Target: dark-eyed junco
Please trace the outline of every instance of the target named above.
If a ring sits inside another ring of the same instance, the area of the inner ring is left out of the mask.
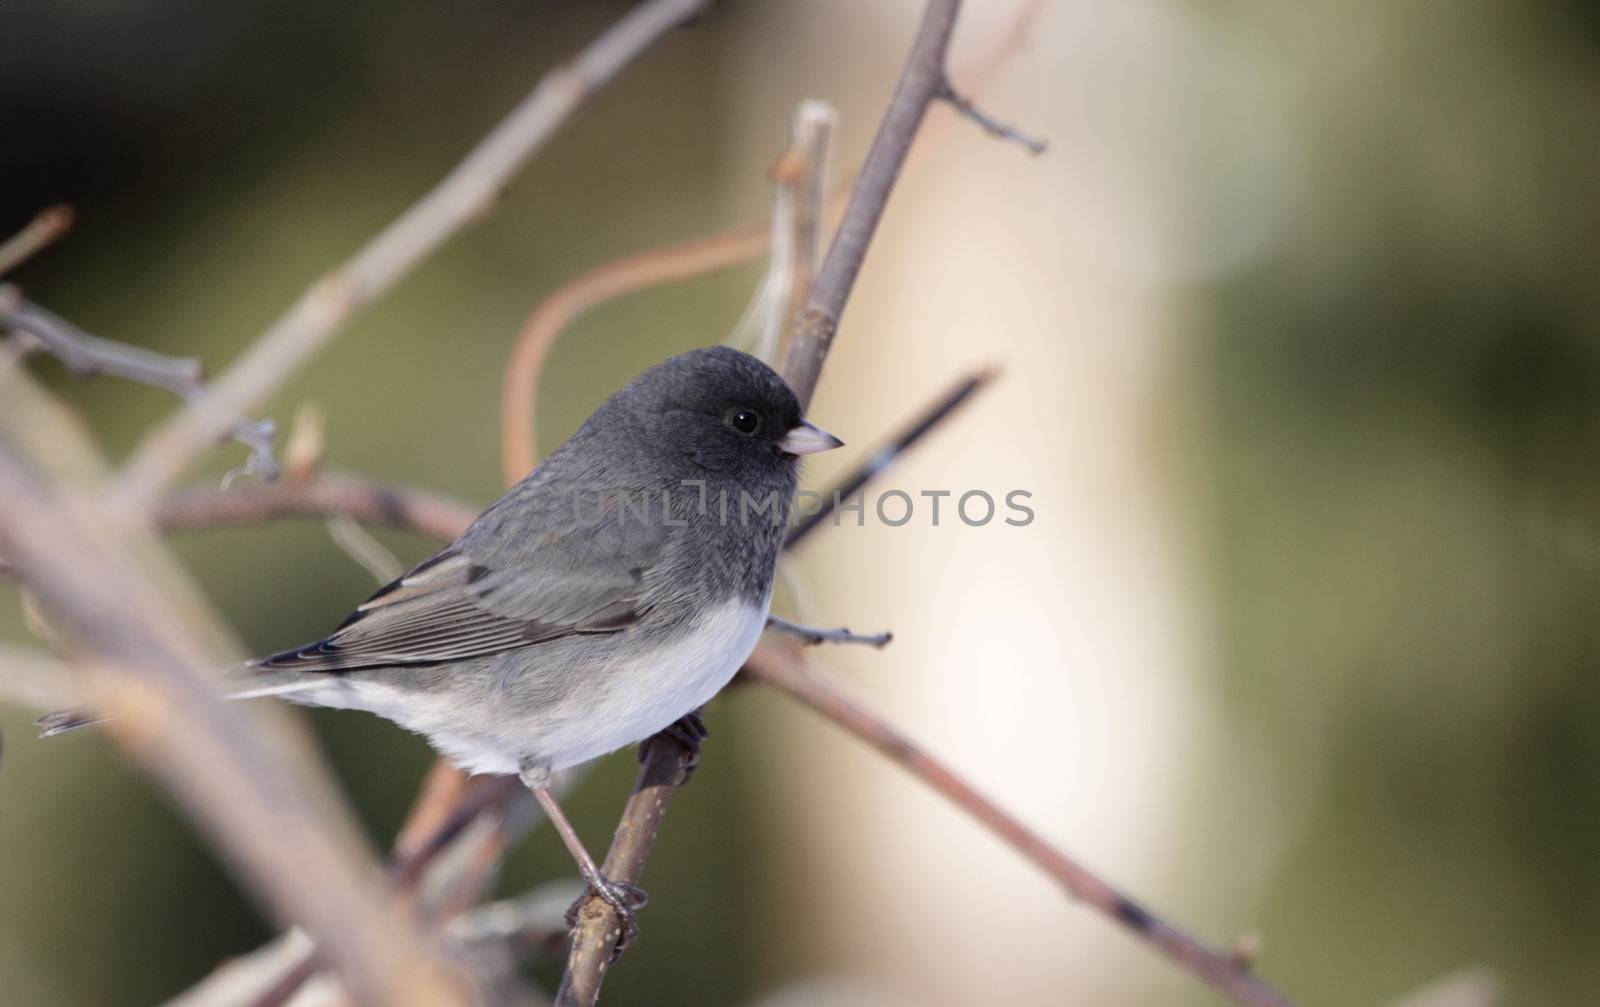
[[[775,372],[752,356],[722,347],[690,351],[652,367],[609,399],[538,468],[481,514],[459,539],[372,596],[324,640],[251,663],[238,671],[239,698],[273,695],[309,705],[368,710],[419,733],[462,769],[475,773],[518,774],[542,802],[592,887],[620,910],[628,926],[637,894],[603,879],[548,791],[551,774],[653,735],[696,711],[726,685],[752,650],[766,621],[776,565],[798,479],[798,457],[839,446],[841,441],[805,421],[795,395]],[[48,735],[85,722],[65,713],[40,720]]]

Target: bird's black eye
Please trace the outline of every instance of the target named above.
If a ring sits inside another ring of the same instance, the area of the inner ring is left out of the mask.
[[[762,420],[760,414],[752,410],[743,408],[736,408],[729,411],[725,419],[726,424],[740,434],[747,436],[753,435],[761,428]]]

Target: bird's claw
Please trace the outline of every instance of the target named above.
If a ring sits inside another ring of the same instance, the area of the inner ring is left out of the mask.
[[[697,712],[692,712],[682,717],[657,734],[669,738],[683,748],[687,756],[684,761],[682,778],[678,785],[686,784],[694,773],[703,742],[709,735],[709,731],[704,722]],[[638,758],[641,763],[645,760],[649,740],[639,747]]]
[[[619,933],[613,949],[612,960],[621,955],[638,937],[639,928],[634,911],[644,907],[648,901],[648,895],[642,888],[629,883],[609,880],[602,877],[590,882],[588,890],[569,907],[565,915],[565,920],[569,928],[576,928],[580,912],[591,897],[597,897],[609,905],[617,914],[619,925]]]

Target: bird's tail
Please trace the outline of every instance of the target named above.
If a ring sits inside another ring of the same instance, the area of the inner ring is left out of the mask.
[[[292,700],[296,699],[296,693],[302,693],[319,684],[314,678],[291,672],[264,672],[253,662],[226,670],[230,690],[225,697],[230,700],[278,696]],[[79,729],[103,724],[112,718],[81,709],[69,709],[48,713],[33,722],[40,730],[40,738],[47,738]]]
[[[77,729],[104,723],[108,718],[93,714],[86,711],[73,709],[49,713],[37,719],[34,724],[40,729],[40,738],[46,738]]]

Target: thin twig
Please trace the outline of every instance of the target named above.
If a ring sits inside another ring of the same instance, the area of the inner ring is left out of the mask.
[[[197,402],[207,395],[203,381],[204,367],[197,359],[173,357],[146,349],[92,335],[55,314],[24,299],[15,286],[0,283],[0,327],[24,333],[41,349],[60,360],[70,373],[83,379],[104,373],[171,392],[187,403]],[[278,426],[273,421],[236,418],[226,432],[228,436],[251,450],[247,469],[270,481],[282,472],[274,450]]]
[[[502,475],[509,486],[530,472],[537,460],[536,414],[540,375],[556,342],[577,318],[609,300],[660,285],[688,280],[754,260],[769,250],[772,232],[768,222],[761,221],[608,261],[566,282],[536,305],[518,335],[506,366],[502,395]],[[975,94],[982,91],[1011,56],[1023,47],[1032,24],[1043,7],[1043,0],[1030,0],[1020,5],[991,49],[961,74]],[[947,132],[953,117],[924,125],[905,171],[909,171],[932,156],[938,136]],[[826,197],[822,217],[830,224],[842,214],[857,176],[844,177]],[[795,311],[804,303],[796,299]]]
[[[1248,971],[1234,955],[1211,948],[1148,911],[1044,839],[858,701],[847,696],[812,670],[796,648],[763,644],[746,663],[742,674],[778,689],[858,737],[951,802],[1053,878],[1068,893],[1125,928],[1174,963],[1205,981],[1236,1003],[1250,1007],[1287,1007],[1291,1002]]]
[[[893,633],[888,631],[867,635],[853,633],[847,628],[816,628],[796,623],[778,616],[769,614],[766,627],[792,638],[807,646],[826,643],[863,645],[881,649],[893,641]]]
[[[538,304],[519,333],[506,366],[502,397],[503,479],[512,485],[530,472],[538,458],[535,424],[538,378],[557,339],[572,321],[593,307],[626,293],[687,279],[752,260],[767,249],[770,230],[765,223],[748,225],[607,262],[573,279]]]
[[[784,376],[804,407],[809,404],[848,299],[890,195],[929,105],[939,97],[945,81],[945,59],[960,0],[929,0],[913,46],[851,196],[850,202],[800,316]]]
[[[894,183],[929,104],[936,99],[959,0],[930,0],[895,91],[803,312],[784,374],[803,406],[809,402],[842,311]],[[647,855],[678,781],[684,780],[691,755],[669,737],[658,736],[646,742],[640,778],[622,814],[612,847],[603,867],[604,876],[615,882],[637,885]],[[622,930],[615,908],[592,894],[581,903],[558,1002],[585,1007],[595,1002]]]
[[[929,406],[906,426],[887,444],[870,455],[864,463],[854,469],[831,489],[818,495],[818,510],[805,513],[788,535],[785,548],[792,549],[830,518],[845,501],[861,491],[865,485],[887,469],[931,431],[948,419],[977,392],[992,382],[999,373],[995,368],[986,368],[963,379]]]
[[[345,515],[328,518],[323,524],[331,540],[381,586],[400,578],[406,571],[405,565],[367,529],[353,518]]]
[[[210,394],[193,402],[147,438],[126,467],[114,489],[114,501],[124,516],[142,521],[200,450],[229,430],[235,416],[255,406],[285,380],[312,353],[322,346],[356,311],[386,293],[416,265],[471,222],[485,214],[522,165],[600,89],[669,30],[707,7],[707,0],[649,0],[630,11],[572,60],[547,73],[534,90],[429,193],[398,217],[347,261],[316,282],[213,385]]]
[[[185,488],[166,498],[155,511],[155,525],[165,532],[189,532],[255,525],[282,518],[327,518],[345,514],[359,521],[412,532],[446,542],[458,537],[476,516],[477,508],[432,492],[336,471],[323,471],[304,478],[286,478],[271,484],[252,484],[221,491],[209,486]]]
[[[809,99],[799,104],[791,119],[789,145],[768,174],[775,187],[767,271],[746,309],[725,344],[747,350],[768,364],[775,364],[794,315],[804,302],[818,261],[827,191],[827,170],[839,113],[825,102]]]
[[[5,275],[65,235],[71,228],[74,218],[74,213],[70,205],[60,204],[42,210],[20,231],[0,245],[0,276]]]
[[[769,361],[776,361],[782,343],[794,330],[794,322],[807,299],[818,268],[828,196],[828,180],[833,144],[839,121],[839,112],[823,101],[809,100],[802,103],[795,116],[792,157],[788,159],[786,180],[791,194],[791,232],[792,254],[788,261],[789,279],[782,315],[774,320],[777,327]]]
[[[992,136],[1002,140],[1013,142],[1023,147],[1034,156],[1042,155],[1048,148],[1048,141],[1025,134],[1014,127],[991,116],[976,105],[972,99],[959,93],[947,79],[942,84],[940,98]]]

